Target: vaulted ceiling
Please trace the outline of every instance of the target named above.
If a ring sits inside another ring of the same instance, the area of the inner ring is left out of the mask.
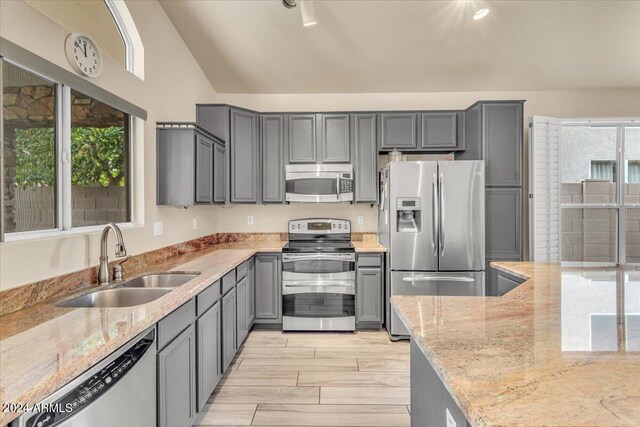
[[[182,1],[160,0],[161,4],[217,91],[223,93],[304,93],[465,91],[640,88],[640,1],[510,1],[314,0],[318,25],[302,27],[299,7],[287,10],[280,0],[192,0]],[[490,15],[477,22],[471,18],[479,8],[490,8]]]

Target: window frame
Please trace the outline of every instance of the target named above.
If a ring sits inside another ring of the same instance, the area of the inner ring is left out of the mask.
[[[4,144],[0,144],[0,241],[5,242],[20,241],[89,233],[102,231],[105,224],[73,227],[72,220],[73,206],[72,202],[71,157],[71,90],[82,91],[74,88],[62,82],[5,57],[0,56],[0,95],[3,96],[2,63],[7,63],[40,77],[56,85],[55,109],[56,135],[55,146],[56,159],[55,163],[56,185],[56,198],[55,203],[57,227],[49,229],[6,233],[4,229],[4,197],[3,193],[4,185]],[[127,119],[125,124],[128,134],[126,140],[125,162],[128,166],[126,175],[128,208],[127,210],[128,220],[117,225],[124,229],[136,228],[135,220],[136,216],[135,205],[133,197],[134,191],[134,162],[131,161],[134,149],[134,115],[125,112]],[[0,114],[0,138],[4,139],[4,114]],[[98,99],[98,101],[110,106],[109,103]],[[85,95],[94,99],[93,95]]]
[[[615,170],[616,198],[614,203],[560,203],[560,219],[564,209],[601,209],[614,210],[616,214],[616,253],[613,262],[584,262],[562,261],[562,247],[558,248],[560,261],[563,266],[584,266],[603,267],[619,265],[640,265],[640,263],[627,263],[626,254],[627,237],[626,232],[626,209],[640,209],[640,204],[625,203],[624,194],[626,179],[625,139],[627,127],[633,128],[640,127],[640,123],[632,119],[588,120],[560,120],[560,127],[616,127],[616,147]],[[559,166],[564,164],[559,156]],[[560,166],[559,173],[561,177],[562,166]],[[597,159],[590,159],[590,166],[592,161]]]

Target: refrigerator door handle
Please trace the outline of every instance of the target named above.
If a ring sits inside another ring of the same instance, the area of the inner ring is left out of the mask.
[[[445,236],[443,224],[445,220],[445,208],[442,196],[445,190],[444,185],[444,174],[440,172],[439,191],[438,195],[439,201],[438,205],[440,213],[438,225],[439,227],[439,242],[440,256],[443,256],[445,251]]]
[[[446,276],[416,276],[414,277],[404,277],[402,280],[406,282],[418,282],[439,281],[467,282],[474,282],[474,279],[470,277]]]
[[[434,257],[437,256],[437,252],[438,250],[437,245],[438,237],[437,239],[439,221],[438,214],[439,209],[438,204],[437,174],[435,172],[433,176],[432,189],[432,218],[433,216],[432,225],[432,241],[433,253]]]

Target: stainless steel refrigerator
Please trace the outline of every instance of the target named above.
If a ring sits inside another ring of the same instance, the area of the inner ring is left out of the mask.
[[[408,161],[404,162],[390,162],[381,174],[379,224],[379,241],[389,248],[386,257],[386,326],[392,338],[406,338],[409,333],[389,303],[391,295],[436,295],[481,296],[485,294],[485,236],[484,161]]]

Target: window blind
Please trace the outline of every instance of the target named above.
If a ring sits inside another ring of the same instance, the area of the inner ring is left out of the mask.
[[[558,262],[560,258],[560,185],[559,155],[560,135],[560,120],[554,118],[538,116],[533,116],[530,121],[529,155],[530,163],[530,237],[531,247],[530,253],[533,261],[544,262]]]

